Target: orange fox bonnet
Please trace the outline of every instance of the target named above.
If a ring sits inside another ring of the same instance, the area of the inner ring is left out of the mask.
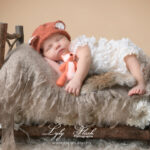
[[[64,35],[69,39],[67,40],[71,41],[71,37],[70,36],[65,29],[65,23],[63,21],[57,20],[59,21],[51,22],[50,22],[43,24],[36,28],[32,34],[32,36],[29,40],[29,45],[30,45],[36,50],[39,52],[40,52],[41,47],[44,41],[52,35],[56,33],[59,33]]]

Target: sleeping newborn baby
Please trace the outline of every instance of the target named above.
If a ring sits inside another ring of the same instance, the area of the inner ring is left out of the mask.
[[[66,53],[71,52],[76,55],[77,67],[76,73],[72,79],[66,84],[65,89],[68,93],[71,93],[75,95],[79,95],[82,84],[87,75],[100,74],[108,72],[114,72],[122,74],[124,77],[126,74],[130,74],[134,77],[136,81],[136,85],[129,90],[128,95],[131,96],[136,94],[140,95],[146,93],[145,87],[145,83],[141,69],[139,56],[144,54],[144,52],[128,39],[124,38],[120,40],[112,40],[108,41],[108,40],[104,38],[100,38],[96,45],[96,39],[93,37],[87,37],[84,35],[81,36],[72,41],[70,36],[65,29],[65,25],[63,21],[58,21],[54,22],[49,22],[41,25],[35,29],[29,42],[30,45],[43,56],[52,68],[60,75],[61,73],[59,69],[62,59],[61,55]]]

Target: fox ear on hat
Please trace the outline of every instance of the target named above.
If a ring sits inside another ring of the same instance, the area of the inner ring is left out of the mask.
[[[30,38],[28,42],[28,44],[32,46],[33,48],[37,50],[38,48],[39,36],[34,36]]]
[[[65,26],[66,27],[63,21],[58,20],[57,22],[56,20],[55,27],[55,28],[65,30]]]

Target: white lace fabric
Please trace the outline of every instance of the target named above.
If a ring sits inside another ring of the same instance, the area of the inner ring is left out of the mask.
[[[120,40],[108,40],[105,38],[100,38],[97,42],[95,37],[87,37],[84,35],[81,36],[72,41],[70,48],[70,50],[72,53],[76,53],[76,51],[79,46],[83,46],[88,45],[91,51],[92,61],[91,67],[89,72],[90,74],[97,73],[102,73],[106,72],[111,71],[122,73],[124,74],[129,72],[127,68],[125,63],[124,58],[128,55],[134,54],[139,58],[140,53],[143,53],[143,51],[127,38],[123,38]]]

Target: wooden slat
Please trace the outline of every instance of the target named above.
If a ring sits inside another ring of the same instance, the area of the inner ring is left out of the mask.
[[[42,127],[34,126],[23,126],[21,127],[25,132],[29,134],[30,137],[37,137],[35,138],[42,137],[48,137],[57,138],[61,137],[72,138],[86,138],[105,139],[110,139],[119,140],[117,139],[126,140],[139,140],[146,141],[150,140],[150,132],[149,130],[145,130],[139,129],[135,127],[123,126],[118,126],[114,128],[96,127],[97,126],[86,128],[87,127],[75,129],[73,126],[67,126],[51,124],[50,126],[46,125]],[[15,136],[25,136],[27,135],[23,132],[19,130],[17,131],[15,131]],[[1,131],[0,134],[1,136]]]
[[[23,43],[24,43],[24,35],[23,26],[17,26],[15,27],[16,33],[17,35],[18,33],[20,35],[20,39],[19,37],[16,43],[16,46],[18,46]]]
[[[17,37],[17,39],[21,37],[21,35],[19,34],[14,33],[12,34],[7,33],[7,39],[12,40],[12,39],[16,39]]]

